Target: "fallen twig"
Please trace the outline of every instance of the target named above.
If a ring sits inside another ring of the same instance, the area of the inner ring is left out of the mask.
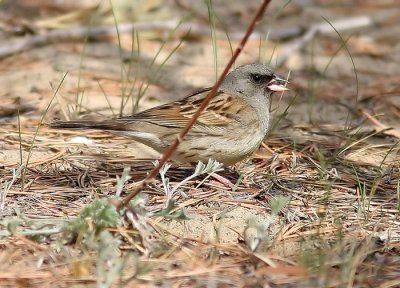
[[[331,21],[331,24],[324,22],[319,23],[312,25],[302,37],[294,40],[283,46],[280,50],[279,55],[275,56],[277,57],[276,61],[271,62],[276,64],[276,66],[279,66],[286,61],[287,58],[301,49],[311,41],[317,33],[324,34],[333,33],[332,25],[337,31],[342,32],[348,30],[362,28],[370,26],[374,23],[372,18],[367,16],[358,16],[337,20]]]
[[[127,23],[118,25],[118,27],[112,26],[105,26],[97,27],[87,26],[71,27],[63,29],[52,30],[45,34],[41,35],[35,35],[27,37],[8,40],[5,45],[0,46],[0,59],[35,48],[41,47],[53,43],[82,40],[86,38],[95,39],[106,37],[116,36],[117,31],[122,34],[129,33],[133,31],[167,31],[176,29],[185,33],[190,30],[190,36],[209,36],[210,31],[208,27],[194,23],[186,22],[181,23],[177,20],[170,20],[168,21],[155,21],[149,22]],[[303,30],[297,27],[281,30],[271,33],[270,38],[275,39],[286,38],[297,35]],[[244,31],[229,33],[229,38],[234,40],[243,38]],[[219,38],[226,38],[226,32],[217,30],[215,35]],[[251,39],[260,39],[261,33],[252,33]]]
[[[53,43],[82,40],[86,38],[93,39],[115,36],[117,31],[122,34],[134,31],[167,31],[175,29],[187,33],[189,30],[191,36],[209,36],[209,27],[195,23],[189,22],[180,23],[177,19],[168,21],[160,21],[129,23],[120,24],[118,27],[112,26],[104,26],[98,27],[86,26],[72,27],[50,31],[46,34],[7,40],[5,45],[0,46],[0,59],[35,48],[41,47]],[[329,23],[323,22],[311,26],[306,34],[286,45],[280,54],[277,63],[281,64],[292,53],[300,49],[313,38],[316,33],[332,33]],[[336,27],[338,31],[343,31],[372,25],[373,21],[370,17],[364,16],[359,16],[333,21],[332,24]],[[275,29],[268,34],[269,39],[276,40],[285,39],[296,36],[302,33],[303,28],[298,26],[286,28]],[[240,40],[245,32],[241,31],[237,32],[229,33],[229,38],[233,40]],[[257,40],[261,38],[262,34],[258,32],[253,32],[249,39],[253,39]],[[216,30],[216,37],[225,39],[226,35],[225,31]]]

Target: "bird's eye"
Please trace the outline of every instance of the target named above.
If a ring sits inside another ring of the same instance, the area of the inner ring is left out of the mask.
[[[258,74],[251,74],[251,78],[253,82],[254,81],[256,83],[260,83],[264,81],[266,77],[266,75]]]

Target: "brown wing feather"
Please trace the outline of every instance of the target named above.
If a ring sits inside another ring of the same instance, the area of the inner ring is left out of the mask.
[[[145,122],[165,127],[176,128],[183,128],[196,112],[203,100],[207,95],[211,88],[207,88],[199,91],[181,100],[172,103],[166,104],[152,108],[136,114],[132,116],[115,119],[113,120],[124,124],[139,122]],[[203,112],[198,119],[195,126],[201,124],[208,126],[224,126],[232,124],[232,119],[235,119],[236,113],[246,105],[240,101],[231,102],[232,96],[226,94],[221,91],[219,91],[217,95],[213,98],[208,106]]]

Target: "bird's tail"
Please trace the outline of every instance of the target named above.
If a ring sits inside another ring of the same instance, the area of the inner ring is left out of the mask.
[[[56,121],[48,124],[48,127],[54,129],[74,129],[72,130],[79,129],[88,129],[109,130],[121,130],[122,128],[121,126],[114,122],[105,121],[83,120],[77,120],[73,121]]]

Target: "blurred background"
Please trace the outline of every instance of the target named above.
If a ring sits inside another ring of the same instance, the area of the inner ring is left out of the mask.
[[[197,88],[212,85],[237,45],[261,1],[214,1],[172,0],[96,1],[2,0],[0,4],[0,77],[1,92],[0,117],[15,114],[14,103],[21,103],[20,112],[29,112],[31,117],[39,116],[48,104],[64,74],[68,73],[60,88],[60,92],[48,113],[47,118],[74,118],[83,114],[127,114],[181,97]],[[279,100],[278,114],[296,97],[283,122],[283,126],[332,124],[342,127],[364,124],[375,130],[377,122],[367,120],[375,116],[382,125],[399,129],[399,116],[400,34],[399,1],[329,1],[296,0],[292,1],[272,1],[236,65],[260,61],[268,63],[281,75],[290,75],[290,92]]]

